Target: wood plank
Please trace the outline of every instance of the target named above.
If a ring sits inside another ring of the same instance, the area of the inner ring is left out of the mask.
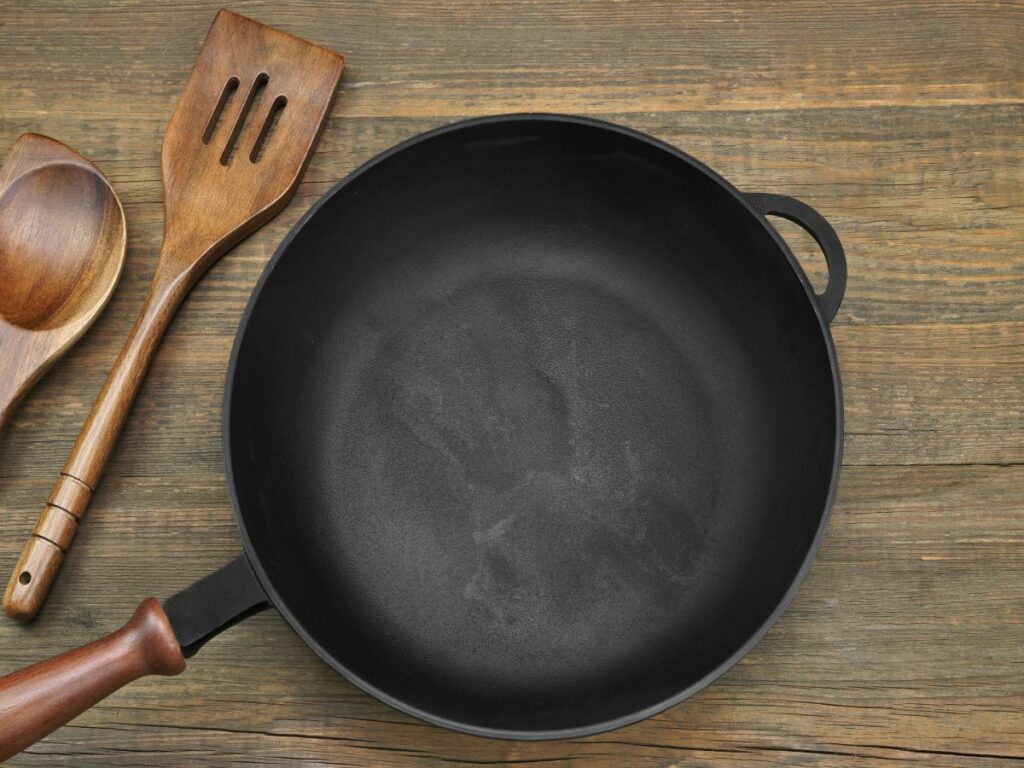
[[[219,764],[257,754],[270,765],[296,758],[326,765],[422,765],[433,761],[476,762],[561,761],[565,764],[714,764],[879,765],[892,760],[954,766],[1008,765],[1024,756],[1024,689],[1019,672],[1024,660],[1024,612],[1020,608],[1020,550],[1024,542],[1024,467],[851,467],[846,472],[835,512],[817,562],[789,611],[752,654],[707,691],[654,719],[613,733],[564,743],[536,744],[498,742],[450,733],[398,714],[342,681],[317,659],[272,611],[258,615],[209,643],[180,678],[143,680],[129,687],[33,749],[20,764],[39,765],[65,757],[76,765],[132,765],[141,761],[211,758]],[[196,476],[189,488],[163,477],[113,478],[43,615],[28,629],[0,622],[5,667],[13,667],[84,641],[121,623],[143,594],[167,595],[232,557],[239,547],[220,476]],[[15,519],[0,519],[0,560],[16,557]],[[7,496],[28,500],[46,484],[24,480],[7,483]],[[152,557],[153,547],[188,557]]]
[[[848,252],[851,284],[837,323],[975,322],[1024,318],[1024,250],[1018,246],[1024,219],[1024,168],[1019,161],[1019,137],[1024,129],[1024,106],[955,107],[931,109],[885,107],[838,110],[689,111],[674,113],[593,113],[659,137],[710,165],[742,190],[781,192],[807,200],[831,220]],[[78,116],[50,113],[35,122],[0,116],[0,145],[9,146],[22,131],[33,128],[63,139],[97,162],[124,200],[129,223],[129,258],[122,283],[107,316],[120,317],[111,334],[123,338],[148,286],[159,247],[162,218],[158,147],[173,102],[154,104],[145,117],[128,120],[115,112],[85,122]],[[261,267],[302,212],[344,175],[395,143],[445,123],[448,119],[363,119],[350,115],[348,96],[342,92],[306,177],[288,210],[219,263],[198,287],[224,296],[225,304],[210,299],[218,314],[186,321],[185,332],[233,333],[237,316]],[[813,277],[822,282],[824,264],[814,248],[805,243],[799,250]]]
[[[666,0],[651,2],[492,2],[485,6],[459,0],[419,0],[403,3],[350,3],[340,7],[307,0],[288,4],[246,3],[239,7],[266,22],[346,53],[351,63],[348,114],[362,116],[442,117],[524,110],[525,105],[575,112],[662,111],[806,106],[822,108],[901,104],[931,105],[1019,102],[1024,95],[1023,64],[1019,47],[1024,25],[1017,3],[940,0],[847,4],[796,2],[751,5],[740,0],[679,4]],[[12,82],[6,108],[26,115],[42,107],[92,116],[91,103],[112,101],[127,113],[144,114],[140,92],[171,98],[187,73],[217,1],[165,4],[65,0],[5,13],[5,32],[12,44],[5,73]],[[34,92],[35,83],[59,79],[75,87],[49,92],[43,106]],[[65,34],[85,25],[91,35]],[[45,44],[47,56],[30,55]]]
[[[1024,352],[1024,321],[974,324],[840,325],[835,331],[843,381],[846,422],[845,465],[910,464],[1011,464],[1024,462],[1024,390],[1020,375]],[[220,425],[224,378],[233,337],[227,333],[215,336],[181,330],[167,336],[123,433],[107,475],[146,475],[159,467],[169,475],[181,475],[184,483],[195,471],[221,472]],[[105,376],[118,340],[110,337],[109,344],[83,343],[22,403],[6,435],[0,436],[0,478],[55,475]],[[181,325],[199,324],[202,307],[187,307]],[[240,305],[221,312],[240,315]]]

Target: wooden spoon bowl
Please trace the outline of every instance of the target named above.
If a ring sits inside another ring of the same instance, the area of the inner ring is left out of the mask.
[[[126,231],[123,207],[101,171],[68,147],[42,135],[24,134],[17,140],[0,171],[0,373],[0,429],[6,424],[15,405],[61,354],[80,338],[109,300],[123,267],[126,247]]]

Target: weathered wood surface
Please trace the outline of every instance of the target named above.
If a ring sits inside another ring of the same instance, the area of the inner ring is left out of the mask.
[[[1024,142],[1024,5],[1020,2],[806,2],[777,3],[352,1],[240,2],[232,8],[347,54],[349,68],[317,152],[293,203],[276,220],[223,259],[199,285],[175,321],[142,390],[79,540],[41,616],[28,628],[0,621],[0,671],[6,672],[120,627],[143,595],[168,595],[233,556],[238,547],[220,459],[220,402],[227,355],[245,300],[269,255],[302,212],[337,179],[395,141],[461,117],[507,111],[566,111],[603,117],[653,133],[704,160],[742,188],[803,197],[830,218],[847,246],[851,284],[835,325],[849,425],[839,498],[819,559],[790,610],[749,657],[710,689],[659,717],[610,734],[565,743],[502,743],[449,733],[393,712],[334,675],[269,611],[212,641],[179,678],[140,680],[11,762],[23,766],[386,765],[892,766],[1004,766],[1024,761]],[[22,132],[33,129],[66,141],[102,167],[122,197],[128,217],[129,253],[122,284],[96,326],[24,401],[0,442],[0,565],[9,568],[137,312],[154,267],[161,227],[159,151],[163,130],[216,7],[214,3],[0,2],[0,153]],[[785,229],[819,281],[821,258],[789,227]]]

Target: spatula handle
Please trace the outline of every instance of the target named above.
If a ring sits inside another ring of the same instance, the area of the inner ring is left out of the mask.
[[[0,678],[0,763],[47,735],[129,682],[147,675],[176,675],[185,669],[185,660],[168,619],[156,599],[149,598],[140,604],[129,622],[116,632],[86,645]]]
[[[35,617],[46,597],[81,522],[159,342],[190,285],[187,275],[163,278],[158,265],[157,273],[144,306],[85,423],[16,566],[4,595],[3,608],[8,615],[20,621],[28,621]]]

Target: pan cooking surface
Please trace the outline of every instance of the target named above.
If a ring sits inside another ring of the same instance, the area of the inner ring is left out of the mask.
[[[778,607],[803,565],[826,508],[836,436],[835,388],[826,337],[796,272],[762,223],[711,175],[654,143],[584,120],[524,119],[472,123],[411,144],[370,165],[332,195],[287,244],[259,291],[239,345],[229,400],[229,459],[248,547],[285,614],[330,663],[403,708],[468,728],[537,733],[585,727],[651,709],[711,676],[751,639]]]

